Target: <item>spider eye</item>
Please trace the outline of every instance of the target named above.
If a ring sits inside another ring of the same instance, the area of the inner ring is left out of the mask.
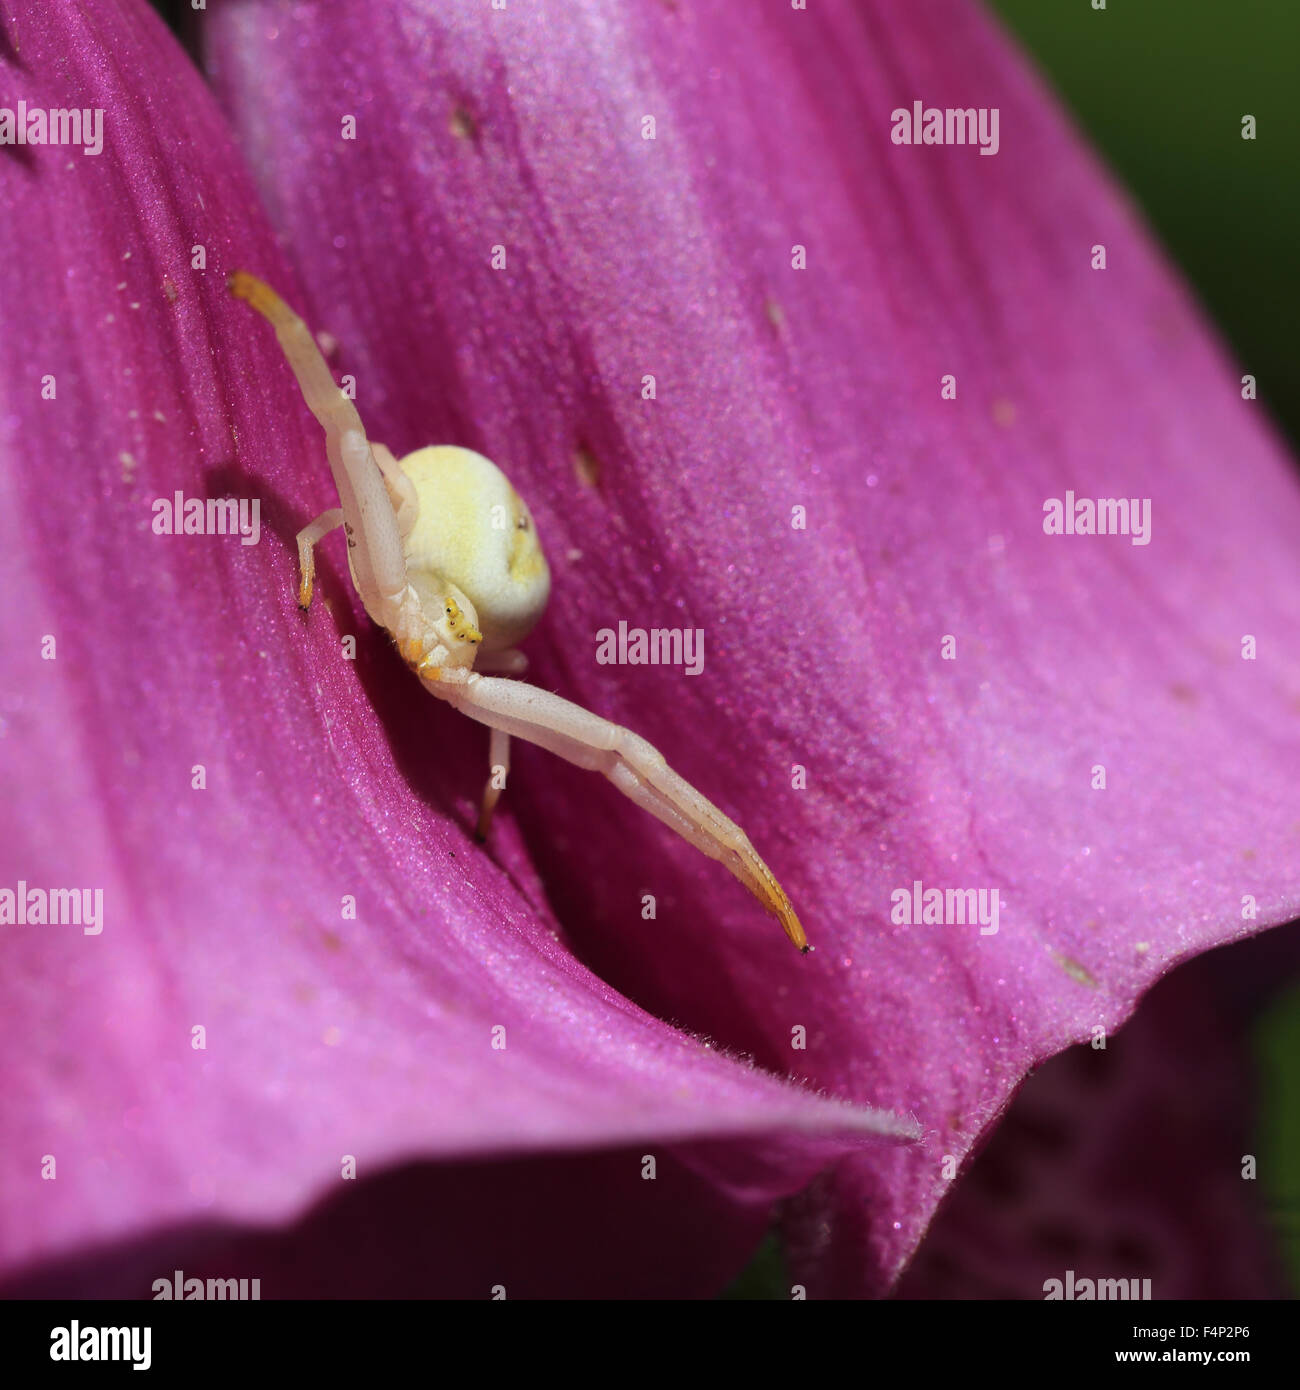
[[[527,516],[521,516],[516,523],[519,530],[527,530],[529,526],[529,520]]]

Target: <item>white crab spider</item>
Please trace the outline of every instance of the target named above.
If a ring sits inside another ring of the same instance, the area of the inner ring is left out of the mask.
[[[230,290],[269,320],[308,405],[325,431],[327,451],[341,506],[324,512],[297,535],[301,577],[298,603],[306,609],[313,593],[315,544],[341,524],[346,532],[350,573],[369,617],[389,632],[401,655],[429,691],[490,728],[490,766],[507,772],[511,735],[533,742],[584,768],[601,771],[623,792],[707,855],[721,862],[777,917],[791,941],[805,953],[810,947],[786,895],[742,830],[672,769],[656,749],[637,735],[545,690],[520,682],[481,674],[483,670],[521,674],[528,663],[513,646],[535,626],[549,595],[550,575],[529,510],[499,468],[478,453],[455,447],[425,447],[398,461],[384,445],[369,443],[354,404],[338,387],[305,324],[267,284],[242,271],[229,277]],[[485,837],[499,792],[491,775],[481,805],[477,835]]]

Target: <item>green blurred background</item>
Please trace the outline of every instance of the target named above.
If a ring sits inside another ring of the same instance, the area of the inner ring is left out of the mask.
[[[1108,0],[1105,11],[1093,11],[1092,0],[991,0],[991,7],[1026,48],[1095,147],[1141,206],[1151,226],[1206,305],[1292,442],[1300,440],[1300,358],[1294,328],[1300,219],[1300,98],[1300,4],[1295,0]],[[1241,139],[1241,117],[1256,116],[1257,139]]]

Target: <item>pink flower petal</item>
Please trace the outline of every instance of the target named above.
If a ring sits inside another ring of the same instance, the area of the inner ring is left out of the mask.
[[[737,1262],[759,1245],[768,1223],[771,1198],[749,1139],[658,1147],[655,1180],[643,1178],[645,1146],[514,1158],[411,1163],[338,1188],[290,1225],[260,1229],[197,1222],[57,1260],[0,1287],[0,1296],[79,1298],[102,1296],[153,1298],[159,1278],[175,1288],[175,1270],[189,1279],[258,1279],[260,1298],[490,1298],[499,1284],[508,1298],[711,1298],[736,1275]],[[775,1173],[789,1161],[779,1139],[763,1145]]]
[[[332,557],[310,616],[296,611],[293,533],[330,499],[320,438],[270,337],[223,288],[229,270],[252,266],[296,297],[215,105],[154,15],[127,2],[28,10],[7,28],[15,59],[0,66],[0,104],[103,109],[104,152],[54,146],[0,149],[0,246],[7,331],[0,338],[0,641],[6,654],[0,772],[5,789],[0,886],[103,890],[101,927],[4,924],[0,1048],[7,1074],[0,1105],[0,1266],[4,1271],[198,1221],[260,1223],[288,1220],[341,1185],[351,1157],[361,1180],[405,1160],[788,1133],[768,1154],[743,1158],[734,1201],[769,1201],[876,1133],[908,1133],[911,1123],[814,1095],[650,1016],[593,975],[561,945],[545,891],[506,823],[496,850],[477,849],[468,834],[485,767],[477,730],[427,698],[359,613]],[[259,500],[260,543],[225,535],[155,535],[154,501],[184,496]],[[608,920],[610,932],[653,932],[632,909]],[[343,635],[361,633],[356,662],[343,659]]]
[[[1183,957],[1296,915],[1300,900],[1296,836],[1300,489],[1272,430],[1148,237],[994,25],[964,2],[739,8],[723,1],[455,8],[340,4],[309,26],[290,4],[261,0],[212,14],[207,59],[303,283],[313,323],[336,335],[371,431],[400,452],[434,440],[477,446],[507,468],[534,509],[556,573],[552,609],[531,646],[534,680],[638,730],[745,826],[795,899],[818,953],[796,969],[741,891],[586,775],[523,749],[507,799],[523,838],[503,860],[518,875],[536,868],[579,957],[637,1002],[841,1095],[918,1113],[929,1135],[924,1148],[873,1151],[839,1166],[810,1222],[799,1273],[822,1292],[881,1291],[907,1261],[945,1188],[940,1162],[967,1154],[1030,1067],[1100,1025],[1115,1029],[1147,986]],[[998,888],[1005,902],[999,934],[891,923],[892,893],[918,882],[941,888]],[[1000,110],[1000,151],[893,145],[891,113],[914,103]],[[597,664],[597,631],[618,625],[705,629],[705,672]],[[1078,495],[1151,499],[1151,542],[1044,535],[1044,501]],[[660,904],[654,932],[610,931],[648,891]],[[443,769],[460,788],[474,781],[469,765]]]
[[[1282,1298],[1289,1293],[1265,1213],[1266,1158],[1260,1153],[1251,1060],[1232,996],[1241,987],[1295,978],[1300,932],[1294,927],[1273,934],[1264,953],[1259,939],[1210,953],[1174,971],[1147,995],[1129,1023],[1101,1049],[1084,1044],[1052,1059],[1028,1080],[932,1225],[897,1290],[900,1298],[1044,1298],[1047,1281],[1074,1279],[1149,1279],[1156,1300]],[[1244,1157],[1254,1154],[1260,1171],[1257,1180],[1244,1179]]]

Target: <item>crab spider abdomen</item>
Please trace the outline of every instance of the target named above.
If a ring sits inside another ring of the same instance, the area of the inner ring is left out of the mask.
[[[472,603],[485,652],[509,649],[529,633],[540,618],[549,595],[550,574],[530,512],[503,472],[482,454],[456,446],[424,447],[397,462],[416,490],[419,505],[416,521],[403,543],[409,579],[417,586],[420,575],[435,575],[459,589]]]

